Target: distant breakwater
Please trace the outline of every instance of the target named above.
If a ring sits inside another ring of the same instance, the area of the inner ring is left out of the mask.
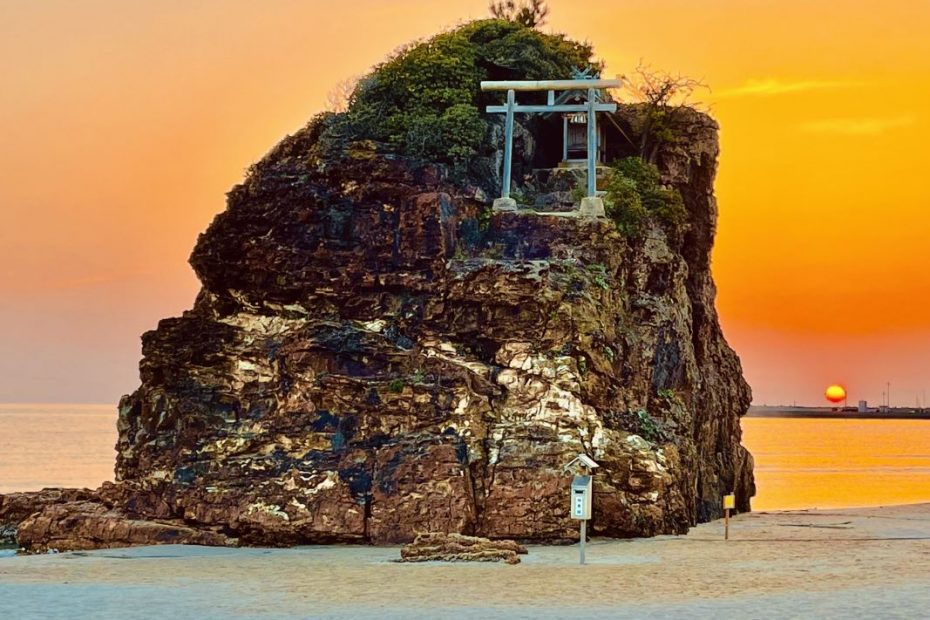
[[[895,410],[887,412],[871,411],[865,412],[834,410],[823,408],[759,408],[753,407],[746,413],[747,417],[792,418],[848,419],[862,420],[869,419],[896,420],[930,420],[930,411],[900,410]]]

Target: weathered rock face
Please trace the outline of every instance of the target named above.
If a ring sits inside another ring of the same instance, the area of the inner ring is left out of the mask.
[[[716,217],[713,187],[717,153],[716,124],[696,112],[681,117],[678,143],[659,154],[663,182],[681,191],[690,215],[684,236],[652,226],[643,239],[625,239],[610,221],[524,211],[487,216],[486,193],[469,184],[448,181],[444,170],[379,153],[371,143],[352,143],[337,154],[321,155],[316,124],[280,143],[229,196],[229,206],[201,237],[190,260],[204,286],[192,310],[144,335],[140,388],[120,402],[117,483],[53,506],[39,500],[28,518],[18,509],[19,543],[32,550],[183,541],[211,544],[294,544],[324,542],[407,542],[423,531],[543,541],[577,538],[577,524],[569,520],[565,464],[581,452],[601,463],[596,475],[592,534],[624,537],[684,532],[691,524],[720,516],[720,495],[735,490],[742,511],[753,493],[752,458],[740,444],[739,416],[749,407],[749,389],[718,325],[709,262]]]
[[[190,261],[204,285],[193,309],[180,318],[165,320],[143,338],[142,386],[120,403],[117,475],[126,485],[132,515],[183,519],[189,524],[220,529],[248,544],[281,544],[335,541],[406,542],[422,531],[465,533],[496,538],[552,540],[577,536],[568,514],[565,463],[582,451],[602,464],[595,478],[593,533],[620,537],[685,531],[693,523],[719,516],[720,495],[734,489],[744,511],[753,492],[751,456],[740,445],[739,419],[751,399],[736,356],[720,334],[709,262],[717,211],[712,190],[717,155],[716,124],[696,112],[684,120],[681,143],[660,155],[663,181],[681,190],[690,214],[690,230],[674,240],[656,226],[642,240],[627,241],[611,222],[525,213],[496,214],[482,227],[480,193],[447,183],[441,169],[377,154],[368,144],[351,145],[340,158],[320,158],[313,126],[280,144],[229,197],[229,207],[201,237]]]

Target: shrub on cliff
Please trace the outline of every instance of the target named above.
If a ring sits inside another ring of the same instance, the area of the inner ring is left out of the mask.
[[[343,138],[358,140],[369,139],[385,145],[392,152],[444,163],[466,164],[473,156],[492,153],[498,146],[491,143],[484,106],[500,100],[500,94],[480,92],[480,80],[566,78],[574,67],[592,67],[592,49],[590,45],[573,41],[562,35],[544,34],[518,22],[501,19],[490,19],[472,22],[424,41],[406,46],[360,81],[350,100],[345,125],[339,123]]]
[[[440,115],[430,114],[414,117],[407,125],[406,131],[403,136],[405,149],[409,154],[431,161],[450,160],[454,162],[464,161],[477,154],[485,135],[486,125],[473,106],[467,103],[458,103],[449,107]]]
[[[679,117],[691,107],[691,98],[697,90],[707,87],[700,81],[680,74],[676,75],[653,69],[646,65],[640,64],[631,77],[624,76],[624,81],[628,90],[643,104],[635,129],[638,134],[638,148],[640,157],[653,164],[663,146],[675,143],[679,137],[675,135],[674,128]]]
[[[544,24],[550,10],[544,0],[527,0],[518,4],[515,0],[498,0],[490,2],[489,9],[493,17],[519,23],[527,27],[534,28]]]
[[[687,214],[681,194],[678,190],[665,188],[660,185],[660,174],[656,166],[638,157],[630,157],[614,161],[606,190],[605,205],[608,216],[614,220],[621,232],[628,236],[636,236],[641,234],[649,219],[653,218],[674,230],[680,229],[687,220]]]

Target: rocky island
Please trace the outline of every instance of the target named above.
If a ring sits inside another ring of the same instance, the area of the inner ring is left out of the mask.
[[[718,150],[717,125],[709,116],[684,107],[670,111],[621,101],[606,126],[598,186],[606,187],[607,217],[580,217],[573,202],[578,170],[560,163],[564,118],[521,116],[515,131],[513,194],[520,198],[517,212],[494,212],[490,200],[500,192],[501,120],[482,112],[501,95],[478,90],[482,79],[555,79],[598,67],[590,47],[503,19],[475,21],[400,51],[359,82],[345,112],[323,114],[273,148],[228,195],[227,207],[199,238],[190,261],[203,286],[192,308],[144,335],[139,388],[119,403],[116,479],[96,490],[53,490],[0,496],[0,530],[28,552],[178,542],[214,545],[290,545],[337,542],[406,543],[425,532],[544,542],[576,540],[578,530],[568,515],[566,463],[582,452],[598,462],[590,533],[614,538],[677,533],[721,515],[720,497],[733,490],[743,512],[753,494],[752,458],[740,444],[740,418],[748,409],[751,394],[718,323],[710,264],[717,212],[713,189]],[[666,216],[668,196],[678,216]]]

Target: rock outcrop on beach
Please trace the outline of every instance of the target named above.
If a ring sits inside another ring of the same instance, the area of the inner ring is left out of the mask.
[[[190,261],[203,286],[192,309],[144,334],[140,387],[119,404],[116,484],[21,519],[19,541],[31,549],[68,545],[63,522],[80,523],[71,548],[84,548],[110,530],[105,546],[136,543],[150,535],[216,544],[284,545],[335,542],[397,543],[427,531],[537,541],[576,540],[578,524],[569,518],[566,463],[582,452],[601,464],[595,475],[592,535],[625,537],[675,533],[721,515],[720,497],[735,490],[740,510],[748,510],[753,489],[752,458],[740,444],[739,418],[748,409],[751,394],[717,321],[710,264],[717,212],[713,188],[718,150],[717,125],[705,114],[683,109],[674,115],[674,139],[661,147],[656,158],[663,185],[681,192],[687,214],[685,225],[674,231],[650,221],[642,235],[623,235],[611,220],[577,217],[577,213],[491,212],[488,196],[499,184],[497,154],[476,155],[467,169],[400,153],[389,145],[341,133],[340,115],[322,116],[276,146],[228,196],[228,205],[199,239]],[[534,186],[533,123],[518,126],[517,188]],[[613,121],[634,137],[641,108],[622,104]],[[142,521],[159,521],[168,529],[140,530]],[[487,134],[500,138],[500,126],[493,121]]]
[[[236,543],[220,532],[204,528],[190,527],[180,518],[160,520],[133,518],[122,508],[121,485],[106,483],[98,490],[48,488],[38,492],[14,493],[0,496],[0,544],[15,544],[31,553],[83,550],[140,545],[179,544],[195,544],[211,546],[228,546]]]
[[[48,506],[76,502],[80,502],[95,499],[96,495],[88,489],[66,489],[50,488],[35,492],[22,492],[0,495],[0,545],[15,543],[17,534],[20,524],[33,514],[42,510]]]
[[[526,547],[510,540],[491,540],[486,538],[466,536],[459,534],[425,533],[419,535],[411,542],[401,547],[399,562],[423,562],[432,561],[455,562],[504,562],[511,565],[520,563],[519,555],[528,553]]]

